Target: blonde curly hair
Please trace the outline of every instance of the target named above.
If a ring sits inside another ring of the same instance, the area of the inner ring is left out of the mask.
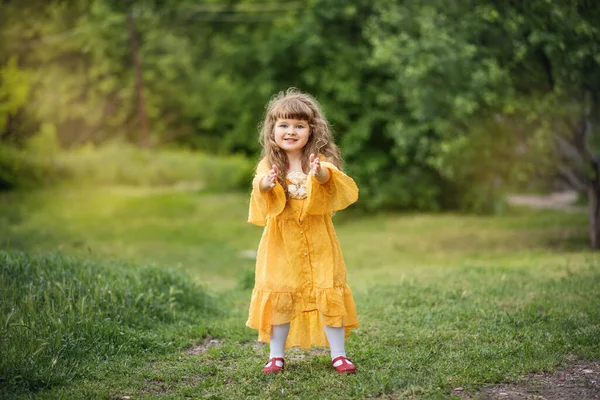
[[[278,170],[278,181],[287,192],[286,178],[289,166],[287,153],[276,144],[274,136],[274,127],[278,119],[295,119],[308,121],[310,129],[310,135],[307,143],[303,149],[301,162],[303,171],[308,172],[310,168],[309,154],[321,155],[341,170],[342,164],[340,152],[333,139],[332,129],[324,115],[318,102],[313,96],[302,92],[295,88],[290,88],[285,91],[281,91],[272,97],[267,105],[264,120],[260,126],[260,142],[263,146],[262,156],[267,158],[270,165],[276,165]]]

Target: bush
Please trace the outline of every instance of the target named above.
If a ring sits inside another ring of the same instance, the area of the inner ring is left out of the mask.
[[[128,144],[115,142],[98,147],[89,144],[79,149],[63,153],[60,157],[60,162],[64,168],[70,171],[71,179],[78,182],[87,182],[95,184],[106,185],[161,186],[168,185],[194,185],[203,189],[219,191],[235,190],[246,186],[251,178],[253,167],[252,163],[244,157],[235,155],[225,156],[214,156],[183,149],[144,150]]]
[[[90,144],[70,151],[62,150],[49,151],[52,139],[39,134],[30,141],[25,149],[6,146],[0,148],[0,189],[26,188],[63,182],[70,182],[97,185],[170,186],[189,186],[193,188],[215,191],[223,191],[236,190],[247,187],[253,172],[253,163],[245,157],[236,155],[222,156],[213,156],[184,149],[172,149],[144,150],[125,143],[115,142],[99,146]]]
[[[444,200],[447,208],[456,208],[462,211],[486,214],[502,214],[507,208],[505,197],[507,193],[525,191],[534,187],[541,188],[551,182],[556,170],[557,163],[544,137],[545,132],[535,129],[524,122],[523,118],[498,116],[495,120],[472,121],[468,135],[456,135],[456,139],[444,141],[440,158],[440,170],[448,188]]]
[[[45,157],[41,158],[32,156],[26,151],[10,146],[0,146],[0,190],[7,190],[20,188],[24,189],[33,188],[37,186],[52,184],[65,179],[69,176],[69,172],[52,158]]]

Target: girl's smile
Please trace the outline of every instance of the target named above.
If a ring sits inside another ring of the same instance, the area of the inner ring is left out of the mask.
[[[277,145],[287,153],[293,153],[301,151],[307,143],[310,136],[310,129],[308,121],[295,119],[278,119],[274,128],[274,138]]]

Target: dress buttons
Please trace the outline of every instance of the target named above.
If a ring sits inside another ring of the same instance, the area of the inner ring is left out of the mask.
[[[310,284],[310,281],[307,281],[307,284]]]
[[[304,256],[307,256],[307,253],[304,253]]]
[[[300,234],[303,234],[303,231],[301,229]]]

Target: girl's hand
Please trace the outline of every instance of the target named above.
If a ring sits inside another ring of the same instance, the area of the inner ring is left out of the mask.
[[[310,154],[310,166],[311,172],[319,183],[322,184],[326,183],[330,177],[330,171],[326,168],[322,168],[320,164],[320,159],[314,156],[314,154]]]
[[[314,156],[315,155],[311,153],[309,158],[310,162],[310,169],[314,176],[317,176],[320,172],[321,171],[320,160],[319,158]]]
[[[272,165],[272,167],[262,180],[261,183],[261,191],[266,192],[270,191],[271,190],[276,186],[277,180],[278,170],[276,166],[277,165]]]

